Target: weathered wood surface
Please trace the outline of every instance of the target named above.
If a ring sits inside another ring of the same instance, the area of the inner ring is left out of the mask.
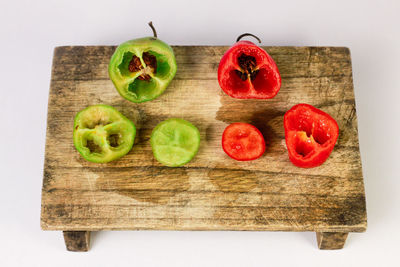
[[[83,252],[85,252],[89,250],[90,244],[90,232],[88,231],[63,231],[63,234],[66,247],[68,251]]]
[[[348,48],[316,47],[265,47],[275,60],[282,76],[282,88],[276,97],[270,100],[240,100],[231,98],[222,92],[217,81],[217,69],[220,58],[228,47],[173,46],[178,64],[177,75],[163,95],[154,101],[138,104],[131,103],[119,96],[108,77],[107,66],[115,47],[100,46],[96,47],[59,47],[55,49],[49,99],[47,133],[42,201],[41,227],[46,230],[88,231],[121,229],[221,230],[246,230],[344,232],[363,232],[366,228],[366,213],[364,189],[360,158],[350,56]],[[114,106],[137,125],[138,132],[134,147],[131,152],[119,160],[106,164],[96,164],[85,161],[74,148],[72,140],[73,122],[75,114],[86,106],[102,103]],[[303,169],[293,166],[288,158],[284,140],[283,115],[291,106],[302,102],[309,103],[331,114],[338,122],[340,129],[339,139],[330,157],[322,166],[311,169]],[[201,147],[196,157],[186,166],[178,168],[162,167],[153,157],[149,140],[152,129],[161,121],[170,117],[179,117],[195,123],[201,133]],[[239,121],[251,123],[258,127],[266,138],[267,146],[265,154],[259,160],[248,162],[238,162],[231,159],[223,152],[220,143],[222,131],[230,123]]]
[[[320,232],[316,232],[318,248],[324,250],[342,249],[343,248],[348,235],[348,233],[332,232],[326,232],[324,233]]]

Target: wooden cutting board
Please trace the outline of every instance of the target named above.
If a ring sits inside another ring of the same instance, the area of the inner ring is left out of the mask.
[[[343,247],[348,232],[362,232],[366,230],[366,206],[359,147],[350,53],[346,47],[264,47],[276,61],[282,77],[282,86],[277,96],[269,100],[242,100],[231,98],[223,93],[217,82],[217,71],[219,60],[228,47],[204,46],[173,46],[179,70],[175,78],[162,96],[150,102],[135,104],[123,99],[118,93],[109,79],[107,68],[115,46],[56,47],[54,55],[48,109],[41,219],[42,230],[63,230],[68,250],[88,250],[90,231],[109,230],[216,230],[317,231],[318,247],[330,249]],[[95,103],[112,105],[135,123],[138,130],[134,147],[127,155],[117,161],[105,164],[86,162],[74,148],[72,137],[74,116],[80,110]],[[285,112],[297,103],[308,103],[328,113],[337,120],[340,130],[339,139],[330,157],[322,166],[310,169],[297,168],[289,161],[284,138],[283,117]],[[190,121],[200,129],[201,145],[198,155],[188,164],[178,168],[163,167],[153,157],[149,140],[152,129],[161,121],[171,117],[178,117]],[[255,125],[264,135],[267,145],[266,153],[258,161],[240,162],[230,159],[221,149],[221,136],[225,127],[232,122],[246,122]]]

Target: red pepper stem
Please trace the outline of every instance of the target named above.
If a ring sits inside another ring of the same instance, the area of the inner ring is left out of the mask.
[[[258,42],[261,43],[261,40],[256,36],[250,33],[243,33],[245,34],[240,34],[242,35],[238,36],[236,42],[240,41],[240,39],[246,36],[251,36],[255,38],[255,40],[256,38]]]
[[[157,38],[157,33],[152,23],[152,22],[151,20],[148,24],[151,28],[152,29],[154,38]]]

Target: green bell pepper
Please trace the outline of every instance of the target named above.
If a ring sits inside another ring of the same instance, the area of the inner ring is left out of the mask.
[[[158,97],[163,93],[176,74],[177,66],[173,50],[170,46],[157,38],[156,32],[151,22],[149,24],[153,31],[155,37],[148,37],[136,39],[125,42],[118,46],[111,59],[108,69],[110,77],[114,85],[121,96],[130,101],[137,103],[149,101]]]
[[[200,134],[198,129],[191,123],[182,119],[172,118],[159,123],[152,132],[150,140],[154,156],[161,164],[171,167],[176,167],[181,166],[189,162],[197,154],[200,144]]]
[[[94,105],[86,108],[77,113],[74,122],[73,138],[75,147],[82,156],[82,157],[88,161],[98,163],[105,163],[120,158],[129,152],[133,145],[136,132],[135,125],[123,115],[111,106],[103,105]]]

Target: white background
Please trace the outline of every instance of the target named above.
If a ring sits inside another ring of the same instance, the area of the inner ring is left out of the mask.
[[[398,266],[399,235],[400,137],[400,103],[400,1],[333,0],[293,1],[181,1],[71,1],[2,1],[0,5],[0,172],[0,266],[228,266]],[[93,235],[91,251],[87,253],[72,253],[65,250],[61,232],[41,231],[39,221],[47,104],[53,48],[60,45],[116,45],[126,40],[152,34],[146,23],[152,19],[161,39],[170,44],[191,45],[231,45],[239,34],[250,31],[263,39],[263,45],[347,46],[351,49],[359,127],[360,144],[367,199],[368,228],[366,233],[350,234],[344,249],[337,251],[318,251],[314,233],[232,232],[173,232],[151,231],[129,232],[102,232]]]

